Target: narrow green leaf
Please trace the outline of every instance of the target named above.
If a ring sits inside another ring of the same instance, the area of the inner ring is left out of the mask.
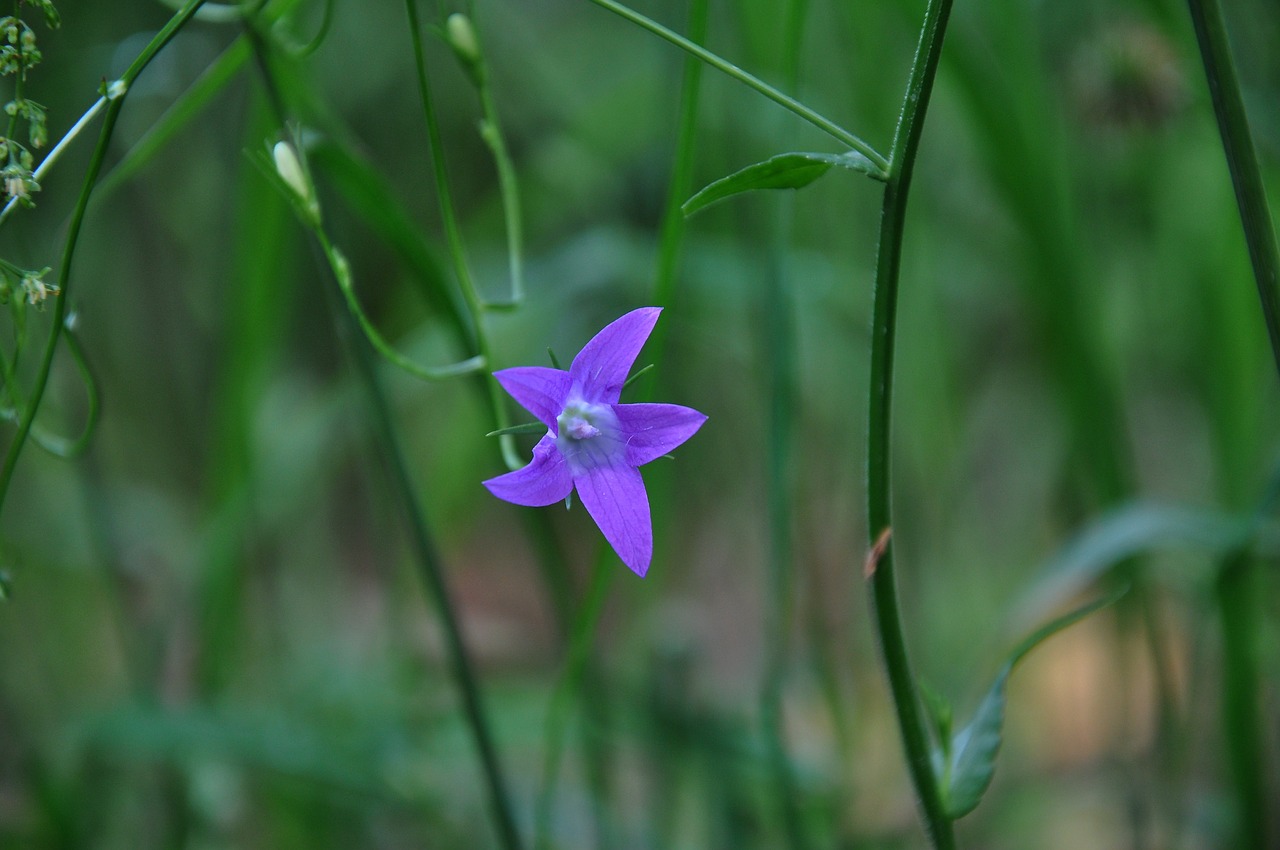
[[[486,436],[499,436],[511,434],[543,434],[547,432],[547,426],[539,422],[533,422],[531,423],[524,423],[503,428],[487,433]]]
[[[737,194],[764,189],[799,189],[818,179],[834,166],[859,172],[878,180],[884,180],[884,174],[871,160],[856,151],[849,151],[842,154],[832,154],[817,152],[794,152],[777,155],[761,162],[749,166],[706,186],[683,204],[682,211],[686,217],[710,205]]]
[[[1117,601],[1128,589],[1124,588],[1117,592],[1094,601],[1050,622],[1034,632],[1016,647],[1001,668],[971,722],[955,736],[951,743],[951,752],[942,790],[947,814],[954,819],[962,817],[975,809],[992,781],[996,758],[1001,745],[1005,713],[1007,681],[1014,668],[1031,650],[1050,637],[1098,610]]]
[[[623,385],[624,390],[631,385],[638,379],[651,370],[654,369],[656,364],[651,363],[638,370],[627,378]]]

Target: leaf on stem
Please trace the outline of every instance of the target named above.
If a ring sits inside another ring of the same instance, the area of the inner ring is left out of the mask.
[[[883,171],[863,154],[853,150],[840,154],[813,152],[793,152],[780,154],[737,171],[706,186],[682,205],[682,211],[686,217],[704,208],[734,195],[762,189],[798,189],[808,185],[824,175],[834,166],[865,174],[874,179],[883,180]]]
[[[1098,610],[1115,602],[1127,591],[1126,587],[1106,597],[1096,600],[1042,626],[1019,644],[1004,663],[970,723],[956,734],[939,759],[943,767],[939,777],[940,789],[947,815],[953,819],[961,818],[975,809],[991,782],[999,749],[1001,745],[1008,679],[1014,668],[1031,650],[1050,637]]]
[[[521,434],[543,434],[547,433],[548,429],[546,425],[540,422],[533,422],[520,424],[498,429],[487,433],[487,437]]]

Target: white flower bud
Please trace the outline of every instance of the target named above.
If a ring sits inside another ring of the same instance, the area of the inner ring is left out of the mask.
[[[293,146],[284,140],[275,144],[272,151],[275,167],[280,177],[303,203],[308,213],[315,222],[319,222],[319,207],[309,181]]]

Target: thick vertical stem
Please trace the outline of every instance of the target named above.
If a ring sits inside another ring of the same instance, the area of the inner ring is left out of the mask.
[[[933,845],[938,850],[951,850],[955,845],[952,822],[946,813],[931,763],[929,739],[924,725],[902,626],[893,567],[892,539],[880,536],[891,527],[891,408],[897,297],[906,202],[922,128],[936,71],[952,0],[930,0],[890,156],[889,173],[884,190],[873,314],[866,489],[868,535],[877,556],[870,560],[873,606],[883,659],[894,702],[910,774]]]

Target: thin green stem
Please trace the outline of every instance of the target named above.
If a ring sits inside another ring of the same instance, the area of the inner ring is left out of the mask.
[[[879,557],[870,560],[873,609],[884,663],[896,711],[910,775],[932,843],[937,850],[952,850],[955,846],[952,822],[945,810],[931,763],[929,739],[922,719],[915,679],[909,660],[897,596],[891,538],[880,536],[892,526],[891,495],[891,424],[893,364],[898,289],[906,205],[914,165],[951,7],[951,0],[930,0],[894,139],[884,191],[873,312],[866,485],[867,529],[873,550],[878,540],[883,544]]]
[[[347,262],[336,252],[316,217],[308,214],[303,204],[297,204],[299,217],[312,235],[314,249],[333,274],[334,288],[326,288],[340,333],[350,353],[361,385],[365,388],[376,443],[384,455],[395,496],[402,507],[415,560],[442,627],[451,672],[460,692],[462,707],[476,747],[500,841],[505,850],[518,850],[522,847],[507,787],[477,682],[445,578],[443,560],[428,527],[396,431],[390,406],[371,352],[371,342],[359,320],[359,312],[341,304],[338,297],[345,297],[340,279]],[[281,125],[287,123],[283,100],[270,67],[262,33],[250,22],[246,31],[264,77],[268,98]]]
[[[1239,85],[1230,50],[1225,24],[1217,0],[1188,0],[1189,7],[1234,188],[1275,362],[1280,372],[1280,253]]]
[[[503,208],[508,247],[508,259],[511,288],[510,300],[506,302],[487,302],[488,309],[503,310],[513,309],[523,303],[524,291],[523,268],[523,228],[519,187],[513,160],[506,145],[489,81],[489,76],[483,41],[477,30],[475,0],[466,2],[466,15],[475,44],[475,55],[462,58],[477,89],[482,115],[480,135],[494,158]]]
[[[419,20],[415,0],[405,0],[414,55],[420,96],[428,133],[431,160],[443,224],[456,277],[474,324],[477,352],[491,368],[494,361],[485,322],[485,306],[477,290],[467,262],[461,232],[450,191],[442,138],[431,92]],[[489,376],[486,381],[493,415],[499,431],[511,425],[502,389],[495,379]],[[516,449],[514,438],[510,434],[498,437],[504,462],[511,469],[518,469],[524,465]]]
[[[1256,648],[1259,620],[1256,568],[1246,552],[1227,558],[1220,568],[1216,599],[1223,627],[1224,724],[1227,758],[1239,800],[1242,831],[1240,842],[1249,847],[1271,847],[1266,771],[1264,721],[1259,710],[1261,695]],[[1235,193],[1275,365],[1280,372],[1280,253],[1224,21],[1218,0],[1187,0]]]
[[[377,442],[385,456],[396,495],[402,506],[417,564],[441,623],[452,674],[462,696],[462,707],[478,752],[501,845],[507,850],[518,850],[521,846],[512,805],[477,683],[445,579],[442,559],[427,526],[394,426],[389,405],[372,357],[354,315],[338,306],[335,311],[351,352],[362,384],[365,388]]]
[[[478,355],[449,365],[436,367],[421,365],[401,354],[381,335],[361,306],[356,296],[349,264],[345,258],[331,242],[323,229],[316,226],[313,231],[319,240],[348,307],[371,345],[389,362],[412,375],[426,381],[438,381],[482,371],[487,366],[484,358]]]
[[[85,421],[78,436],[72,439],[46,433],[33,421],[29,437],[41,449],[56,457],[67,459],[77,457],[86,450],[97,425],[100,411],[100,392],[95,375],[88,362],[86,353],[70,325],[75,321],[73,315],[70,321],[64,324],[63,335],[68,353],[72,358],[85,386],[87,407]],[[0,417],[18,423],[27,406],[19,391],[14,363],[0,354],[0,370],[4,375],[4,392],[9,406],[0,409]]]
[[[147,45],[118,81],[109,85],[106,95],[109,101],[103,124],[70,221],[59,269],[58,283],[60,292],[54,303],[49,330],[32,393],[0,470],[0,511],[7,495],[17,461],[23,449],[48,382],[54,356],[65,323],[72,262],[88,205],[105,158],[118,116],[127,95],[128,88],[156,55],[191,18],[206,0],[190,0]]]
[[[651,19],[613,0],[590,0],[590,1],[651,32],[763,95],[868,158],[884,173],[889,165],[884,156],[863,140],[812,109],[687,38],[680,35]]]

